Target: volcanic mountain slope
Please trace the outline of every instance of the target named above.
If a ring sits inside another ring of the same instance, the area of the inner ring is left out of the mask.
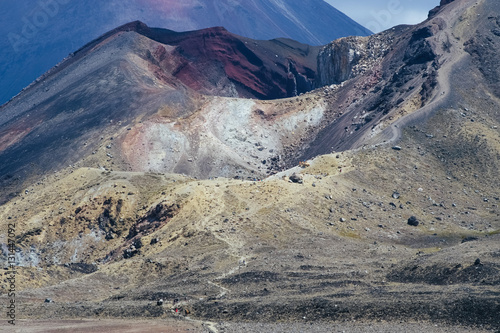
[[[246,1],[224,0],[194,0],[184,1],[162,0],[116,0],[102,1],[98,0],[78,1],[45,0],[34,3],[24,1],[12,2],[0,2],[0,30],[2,34],[0,41],[0,104],[4,103],[44,72],[52,67],[61,59],[87,42],[120,25],[139,19],[151,26],[157,26],[179,31],[195,30],[217,26],[223,26],[231,32],[250,38],[258,39],[289,38],[313,45],[323,45],[337,38],[352,35],[368,36],[371,32],[361,26],[322,0],[293,1],[259,0]]]
[[[3,162],[0,167],[3,188],[15,187],[25,180],[84,160],[87,166],[140,171],[163,171],[183,173],[204,177],[225,175],[234,177],[240,169],[247,177],[251,171],[261,175],[260,168],[264,159],[277,157],[282,148],[282,137],[287,134],[280,128],[290,128],[297,124],[303,130],[314,125],[323,110],[320,105],[314,114],[304,107],[297,112],[286,116],[286,110],[276,111],[276,117],[282,116],[280,121],[266,122],[262,110],[273,109],[264,102],[246,100],[213,98],[208,95],[240,97],[280,98],[310,90],[314,84],[317,49],[289,40],[256,41],[236,36],[221,28],[216,28],[180,34],[168,30],[152,29],[137,21],[117,29],[84,47],[42,77],[19,97],[2,107],[0,113],[0,155]],[[254,144],[260,137],[268,136],[270,151]],[[253,150],[260,159],[249,157]],[[302,122],[305,118],[313,120],[312,124]],[[271,168],[271,162],[265,168]]]
[[[113,70],[121,74],[136,68],[134,86],[144,97],[132,97],[103,124],[77,148],[96,144],[88,152],[75,150],[71,164],[29,171],[38,178],[24,182],[22,190],[1,206],[0,221],[16,224],[19,317],[50,320],[57,328],[57,319],[156,318],[156,322],[171,326],[171,318],[202,321],[206,332],[300,331],[315,332],[342,330],[365,332],[439,332],[494,331],[500,329],[500,271],[499,232],[500,102],[494,73],[499,49],[500,5],[497,1],[456,0],[437,9],[429,20],[415,27],[401,26],[368,38],[347,38],[335,41],[318,52],[315,83],[324,87],[297,97],[263,101],[201,94],[167,71],[161,70],[171,81],[160,80],[148,66],[122,66]],[[2,109],[2,134],[17,114],[18,130],[33,131],[34,125],[26,126],[37,112],[22,113],[45,91],[34,86]],[[89,45],[89,57],[127,35],[135,43],[158,46],[159,42],[131,30]],[[265,177],[271,160],[280,156],[278,167],[292,167],[258,182],[232,178],[237,175]],[[55,102],[68,103],[56,85],[40,84]],[[113,94],[102,94],[95,100],[86,100],[82,113],[96,104],[111,105]],[[5,152],[23,145],[31,136],[20,133]],[[237,154],[238,169],[217,158]],[[68,64],[46,78],[47,84],[73,65]],[[293,165],[303,157],[316,156],[299,167]],[[20,175],[14,173],[7,184],[14,185]],[[132,114],[130,123],[115,116]],[[164,95],[180,96],[174,104]],[[102,107],[98,120],[112,107]],[[210,162],[203,155],[215,149]],[[135,44],[123,39],[123,49]],[[161,44],[168,52],[176,46]],[[60,111],[50,115],[59,122]],[[181,170],[187,175],[164,172]]]

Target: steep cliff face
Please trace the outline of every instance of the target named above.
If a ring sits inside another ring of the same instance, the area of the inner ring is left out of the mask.
[[[380,34],[372,37],[348,37],[339,39],[324,47],[320,52],[318,56],[318,74],[317,87],[333,84],[339,84],[349,79],[364,73],[375,65],[387,53],[392,38],[387,34]]]
[[[428,39],[440,31],[446,28],[446,23],[441,19],[435,19],[419,28],[401,25],[378,34],[366,37],[347,37],[336,40],[322,48],[318,54],[316,87],[334,84],[339,84],[345,81],[365,74],[369,71],[374,69],[383,62],[392,64],[392,69],[403,64],[409,66],[423,64],[434,61],[436,55]],[[449,44],[449,40],[443,41],[443,45]],[[396,48],[400,51],[390,52]]]

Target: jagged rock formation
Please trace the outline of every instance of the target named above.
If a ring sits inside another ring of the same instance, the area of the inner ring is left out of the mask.
[[[348,37],[339,39],[324,47],[320,52],[318,56],[318,77],[316,85],[320,87],[333,84],[338,84],[362,74],[369,70],[373,69],[376,64],[380,62],[380,59],[386,55],[393,40],[391,34],[378,34],[372,37]]]

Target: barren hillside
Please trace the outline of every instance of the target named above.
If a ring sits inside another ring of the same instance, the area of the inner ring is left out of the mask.
[[[297,70],[269,71],[274,78],[279,74],[314,78],[315,89],[298,96],[269,100],[240,98],[250,85],[234,83],[249,67],[238,61],[238,75],[231,77],[235,62],[219,61],[221,72],[213,76],[234,85],[235,97],[208,79],[198,87],[169,71],[178,53],[195,64],[195,51],[182,51],[170,32],[167,40],[134,31],[121,31],[81,52],[89,52],[53,73],[0,110],[0,157],[5,201],[0,212],[1,227],[16,223],[18,274],[16,278],[19,325],[26,332],[66,325],[66,331],[89,327],[121,330],[116,319],[136,321],[137,330],[164,328],[205,332],[422,332],[496,332],[500,327],[500,208],[500,97],[496,72],[499,47],[500,3],[493,0],[455,0],[436,9],[430,19],[417,26],[401,26],[371,37],[340,39],[316,51],[314,67],[300,47],[271,57],[293,59]],[[289,49],[287,45],[261,44],[254,49],[250,40],[238,39],[268,68],[264,52]],[[161,45],[165,55],[140,58],[140,50],[158,50]],[[69,80],[80,70],[90,73],[72,87]],[[44,146],[33,145],[40,135],[45,143],[53,132],[53,142]],[[212,70],[205,66],[190,74],[199,78]],[[209,30],[219,37],[228,38],[226,32]],[[40,151],[40,161],[32,164],[34,153]],[[122,56],[108,58],[117,49]],[[3,286],[1,300],[8,300]],[[22,153],[33,147],[28,158]]]

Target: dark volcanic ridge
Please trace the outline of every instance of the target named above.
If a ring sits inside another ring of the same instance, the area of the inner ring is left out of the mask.
[[[261,0],[244,1],[240,0],[190,0],[181,2],[172,0],[89,0],[85,2],[71,1],[47,0],[43,2],[30,3],[20,2],[1,2],[0,9],[5,15],[0,23],[0,30],[4,33],[0,41],[0,71],[2,78],[0,85],[0,104],[5,103],[13,96],[75,49],[111,29],[131,21],[140,20],[151,26],[158,26],[177,31],[199,30],[216,26],[223,26],[233,33],[250,38],[264,40],[283,37],[290,38],[311,45],[324,45],[339,37],[354,35],[366,36],[372,33],[361,26],[322,0],[293,0],[289,1]]]
[[[222,27],[218,27],[188,32],[176,32],[171,30],[149,27],[138,20],[112,30],[79,49],[55,67],[36,80],[33,85],[57,73],[92,53],[99,45],[110,41],[125,32],[135,32],[156,42],[176,48],[175,54],[171,55],[161,48],[145,51],[148,60],[156,67],[158,79],[171,74],[187,86],[203,93],[209,93],[212,88],[215,95],[267,99],[273,99],[294,96],[311,90],[314,85],[316,66],[316,57],[320,47],[309,46],[289,39],[279,39],[268,41],[256,41],[232,34]],[[223,75],[236,84],[238,92],[235,96],[216,89],[213,85],[219,81]],[[174,66],[169,58],[179,57]],[[206,84],[211,85],[203,90]],[[296,84],[288,81],[298,81]]]

